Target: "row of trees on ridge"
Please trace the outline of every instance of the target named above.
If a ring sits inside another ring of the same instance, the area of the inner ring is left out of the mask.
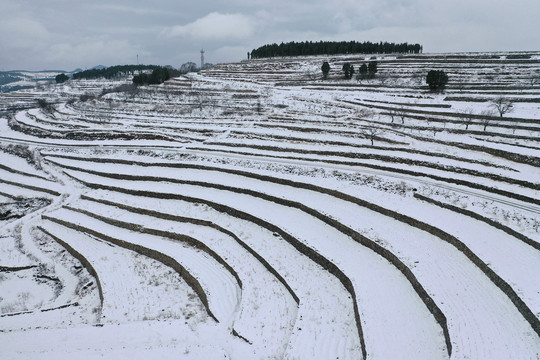
[[[160,84],[170,79],[171,75],[169,69],[165,67],[158,67],[151,72],[153,73],[141,73],[133,77],[133,82],[135,85],[156,84]]]
[[[91,69],[79,72],[73,74],[73,79],[97,79],[102,78],[111,79],[127,75],[132,74],[146,70],[154,70],[161,67],[156,65],[118,65],[100,69]]]
[[[442,70],[430,70],[426,77],[426,82],[432,92],[441,91],[445,87],[448,82],[448,75]],[[367,66],[364,62],[358,69],[359,77],[362,78],[374,78],[376,73],[378,72],[376,61],[370,61]],[[347,62],[342,65],[342,70],[345,79],[351,79],[355,72],[354,65],[348,62]],[[326,61],[321,65],[321,70],[323,74],[323,78],[327,79],[330,69],[330,64]]]
[[[333,41],[305,42],[296,42],[292,42],[277,44],[267,44],[251,51],[251,59],[260,58],[288,56],[323,55],[346,54],[354,54],[358,53],[365,54],[413,53],[421,53],[423,49],[422,45],[418,44],[413,44],[403,43],[399,44],[384,42],[375,43],[369,42],[345,41],[337,42]]]
[[[371,61],[366,65],[365,63],[359,66],[358,70],[360,78],[367,78],[365,77],[373,78],[378,71],[377,66],[377,61]],[[345,79],[351,79],[355,72],[354,65],[347,62],[343,64],[342,69]],[[322,66],[321,65],[321,70],[323,74],[324,79],[326,79],[330,70],[330,66],[328,62],[324,62]]]

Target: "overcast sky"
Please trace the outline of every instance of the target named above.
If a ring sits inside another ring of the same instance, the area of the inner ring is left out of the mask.
[[[540,50],[540,0],[282,0],[215,0],[209,1],[135,0],[0,0],[0,70],[24,69],[28,70],[59,69],[70,71],[76,68],[87,68],[100,65],[136,64],[138,54],[140,63],[178,66],[190,60],[199,63],[201,47],[206,50],[206,61],[213,63],[243,60],[249,50],[267,43],[312,40],[341,40],[405,42],[422,44],[425,52],[495,51]]]

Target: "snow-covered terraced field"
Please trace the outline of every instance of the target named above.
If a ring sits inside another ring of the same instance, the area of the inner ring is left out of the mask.
[[[540,75],[540,53],[431,54],[379,56],[379,72],[374,79],[344,80],[338,72],[345,61],[357,66],[372,58],[359,55],[258,60],[228,64],[133,91],[116,91],[122,81],[73,81],[49,89],[4,96],[0,102],[9,112],[0,122],[0,353],[11,359],[66,358],[319,359],[540,359],[540,202],[540,88],[535,79]],[[443,93],[430,93],[422,80],[429,69],[446,70],[451,80]],[[512,101],[512,111],[500,116],[492,102],[502,96]],[[320,79],[319,68],[328,59],[332,68],[328,81]],[[46,108],[30,106],[41,97],[56,103]]]

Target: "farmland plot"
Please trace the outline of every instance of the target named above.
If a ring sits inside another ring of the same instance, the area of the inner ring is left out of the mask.
[[[324,57],[259,60],[223,65],[133,92],[99,91],[99,87],[114,89],[113,81],[75,82],[50,91],[58,102],[51,108],[22,108],[0,121],[0,345],[10,359],[42,355],[50,358],[97,357],[143,358],[320,359],[539,359],[540,349],[540,246],[540,88],[531,80],[540,70],[538,53],[512,53],[380,56],[377,78],[344,80],[335,69],[325,81],[316,74]],[[443,93],[430,93],[422,82],[426,69],[443,69],[451,80]],[[338,70],[345,61],[358,65],[370,59],[362,56],[333,57],[331,67]],[[493,104],[501,95],[512,102],[512,112],[499,116]],[[67,102],[67,86],[73,94],[94,93],[95,98]]]

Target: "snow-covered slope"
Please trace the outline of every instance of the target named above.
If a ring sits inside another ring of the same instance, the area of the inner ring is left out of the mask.
[[[0,120],[0,354],[11,359],[44,358],[329,359],[540,359],[540,90],[540,58],[538,53],[476,53],[378,56],[379,72],[374,79],[343,79],[339,70],[346,61],[356,67],[372,58],[359,55],[258,60],[222,65],[156,86],[130,88],[111,81],[80,81],[1,96],[5,109],[25,108]],[[451,80],[443,93],[430,93],[422,80],[429,69],[444,69]],[[512,112],[497,114],[494,101],[501,97],[511,102]],[[332,70],[328,80],[321,80],[318,70],[329,59]],[[39,98],[48,98],[53,106],[34,107]]]

